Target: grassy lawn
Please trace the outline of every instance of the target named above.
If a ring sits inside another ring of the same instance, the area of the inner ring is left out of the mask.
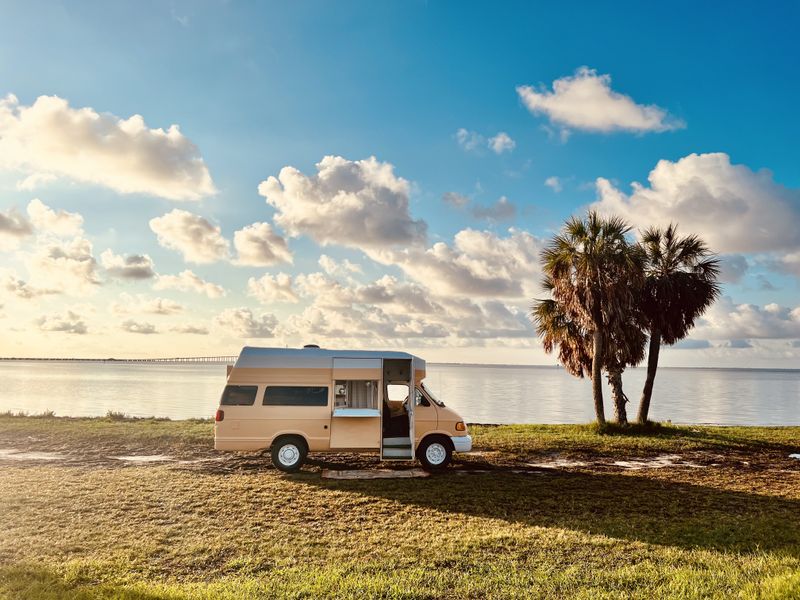
[[[212,451],[210,422],[0,417],[0,449],[57,453],[59,460],[0,460],[0,598],[371,598],[525,598],[532,597],[595,598],[800,598],[800,462],[787,455],[800,450],[800,428],[658,427],[648,431],[600,434],[590,426],[478,426],[471,428],[478,453],[462,458],[448,473],[424,479],[341,481],[320,479],[320,467],[377,464],[376,459],[344,455],[320,457],[297,475],[282,475],[262,455],[218,455]],[[615,463],[667,454],[680,456],[687,465],[630,469]],[[140,465],[110,458],[126,454],[166,454],[173,461]],[[574,460],[568,468],[550,469],[529,466],[558,457]]]

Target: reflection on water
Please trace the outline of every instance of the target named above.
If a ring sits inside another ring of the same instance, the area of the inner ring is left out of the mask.
[[[0,411],[22,411],[33,414],[51,410],[62,416],[97,416],[115,410],[134,416],[157,416],[175,419],[209,417],[213,415],[225,378],[225,365],[64,362],[0,362]],[[580,423],[594,420],[589,380],[578,380],[555,367],[507,367],[428,364],[427,384],[445,403],[459,411],[468,422],[497,423]],[[656,381],[650,418],[683,423],[758,424],[780,425],[800,424],[800,370],[671,369],[661,368]],[[625,373],[626,392],[630,398],[629,416],[634,417],[645,374],[644,369],[631,369]],[[611,413],[606,386],[607,414]]]

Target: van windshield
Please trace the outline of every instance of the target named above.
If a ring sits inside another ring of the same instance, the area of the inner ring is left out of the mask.
[[[442,407],[446,405],[438,399],[431,390],[426,384],[422,383],[421,386],[429,398],[437,405]]]

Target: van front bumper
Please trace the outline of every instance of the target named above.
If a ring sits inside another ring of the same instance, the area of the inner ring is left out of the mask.
[[[463,436],[451,436],[455,452],[467,452],[471,451],[472,447],[472,439],[470,435]]]

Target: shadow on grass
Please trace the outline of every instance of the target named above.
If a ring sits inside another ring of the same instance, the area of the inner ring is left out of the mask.
[[[497,519],[531,526],[556,527],[627,540],[688,549],[695,548],[732,552],[778,551],[794,558],[800,557],[800,501],[628,475],[576,473],[512,473],[508,471],[476,474],[453,472],[421,480],[322,480],[318,475],[301,473],[290,477],[294,481],[318,488],[348,492],[365,497],[380,498],[419,508],[476,517]]]

